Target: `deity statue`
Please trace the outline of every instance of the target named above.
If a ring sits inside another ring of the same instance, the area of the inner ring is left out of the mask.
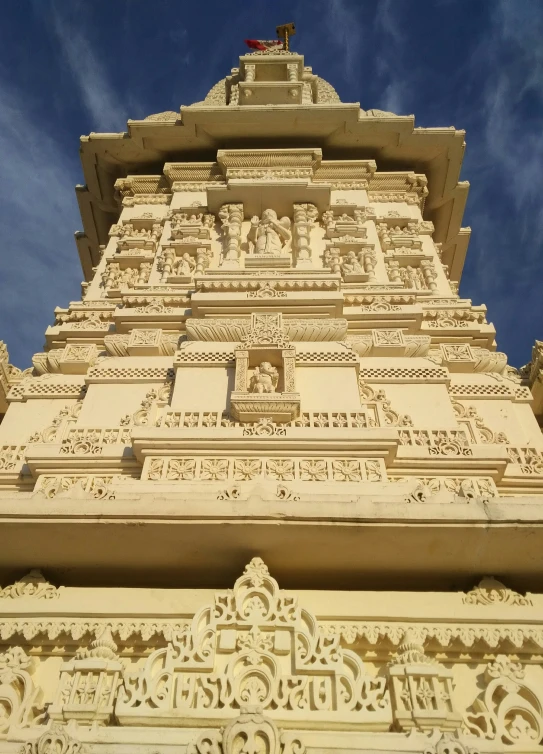
[[[364,274],[364,269],[357,258],[354,251],[349,251],[343,258],[341,264],[341,270],[343,274]]]
[[[278,220],[276,212],[272,209],[267,209],[263,212],[261,221],[256,215],[251,220],[251,227],[248,233],[248,240],[250,243],[250,252],[260,255],[280,255],[288,252],[291,242],[292,236],[290,230],[291,222],[288,217],[284,217]]]
[[[411,288],[420,289],[424,287],[421,282],[419,270],[409,265],[407,265],[403,274],[404,286],[407,288]]]
[[[192,256],[186,251],[181,257],[178,262],[176,274],[180,276],[192,276],[196,265],[196,263]]]
[[[249,388],[249,392],[258,393],[274,393],[277,387],[279,375],[277,369],[268,362],[262,362],[260,365],[255,367],[253,375],[251,377]]]

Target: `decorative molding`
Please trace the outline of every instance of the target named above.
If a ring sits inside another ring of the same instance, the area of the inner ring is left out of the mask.
[[[38,738],[24,744],[21,750],[21,754],[82,754],[84,750],[80,742],[73,738],[67,731],[65,726],[57,723],[52,726],[47,730]]]
[[[239,752],[269,754],[305,754],[305,747],[300,740],[294,733],[280,730],[272,720],[262,714],[262,707],[257,706],[241,707],[239,716],[233,720],[222,730],[211,730],[201,734],[195,744],[187,746],[187,754],[239,754]]]
[[[158,457],[148,456],[145,461],[141,480],[158,481],[193,481],[197,480],[210,482],[239,481],[251,481],[259,479],[278,481],[325,482],[386,482],[386,472],[382,459],[298,457],[294,458],[268,457],[261,456],[257,458],[205,457]],[[108,496],[104,493],[101,497]]]
[[[54,599],[58,598],[60,593],[58,588],[48,582],[39,569],[32,569],[30,572],[13,584],[5,587],[0,590],[0,599],[32,598],[39,599]]]
[[[466,594],[463,599],[464,604],[477,605],[501,605],[503,604],[517,606],[532,606],[532,601],[526,596],[524,596],[508,588],[499,581],[491,577],[484,577],[479,584]]]
[[[468,731],[478,738],[496,741],[501,745],[534,746],[541,743],[543,736],[543,690],[540,683],[538,687],[525,680],[525,669],[523,665],[512,661],[505,655],[498,655],[495,661],[488,664],[483,675],[484,689],[474,702],[471,710],[466,713],[464,720]]]
[[[303,728],[320,730],[328,723],[339,729],[351,730],[369,725],[375,730],[388,730],[391,722],[390,702],[384,679],[370,674],[357,654],[340,646],[339,637],[322,634],[314,617],[298,605],[296,598],[281,591],[260,558],[254,558],[230,591],[216,593],[213,603],[196,614],[190,627],[178,635],[167,647],[151,654],[142,668],[125,675],[125,688],[120,692],[115,711],[121,725],[138,724],[143,719],[149,724],[178,720],[181,710],[189,711],[195,725],[202,725],[206,720],[225,717],[247,705],[265,710],[280,710],[281,718],[294,722],[303,710]],[[184,688],[183,694],[157,694],[165,679]],[[201,683],[211,691],[209,696],[198,693]]]
[[[46,714],[43,709],[42,702],[42,693],[40,689],[35,687],[29,671],[32,665],[32,660],[21,647],[15,646],[0,654],[0,705],[3,711],[0,721],[0,738],[10,737],[24,729],[35,728],[44,722]]]

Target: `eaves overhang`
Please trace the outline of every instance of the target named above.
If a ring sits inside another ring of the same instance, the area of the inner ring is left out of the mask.
[[[416,128],[414,116],[369,115],[356,104],[326,104],[267,106],[196,106],[182,107],[178,120],[161,121],[149,120],[129,120],[127,133],[93,133],[82,138],[80,151],[85,185],[76,187],[84,231],[77,234],[77,243],[86,279],[99,256],[99,245],[107,243],[109,226],[117,220],[121,207],[115,193],[114,181],[128,175],[161,174],[165,162],[186,161],[215,161],[218,149],[288,147],[309,147],[322,149],[323,159],[375,159],[378,171],[410,170],[427,175],[429,192],[425,202],[424,217],[435,224],[434,240],[443,245],[443,260],[449,267],[452,279],[460,280],[470,231],[460,227],[470,184],[459,180],[465,145],[465,132],[454,128]]]

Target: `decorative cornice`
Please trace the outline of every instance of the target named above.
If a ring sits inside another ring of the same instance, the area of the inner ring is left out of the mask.
[[[32,598],[39,599],[54,599],[58,598],[60,593],[58,588],[48,582],[39,569],[33,569],[18,581],[11,585],[5,587],[0,590],[0,599]]]
[[[464,604],[477,605],[498,605],[531,606],[532,602],[528,597],[523,595],[508,588],[499,581],[491,577],[485,577],[480,581],[478,585],[466,594],[463,599]]]

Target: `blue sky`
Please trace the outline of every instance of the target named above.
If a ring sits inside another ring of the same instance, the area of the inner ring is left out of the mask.
[[[123,131],[127,120],[201,100],[214,83],[236,65],[245,37],[271,38],[277,24],[295,20],[298,31],[291,48],[306,55],[306,63],[334,85],[344,102],[359,101],[364,109],[377,108],[416,116],[417,126],[454,126],[467,129],[467,148],[462,177],[472,184],[464,224],[473,228],[460,294],[486,305],[498,332],[498,348],[509,353],[509,362],[517,367],[529,360],[533,339],[543,337],[543,6],[542,0],[253,0],[195,3],[172,0],[3,0],[0,34],[0,338],[6,341],[14,364],[26,368],[33,353],[42,350],[44,329],[53,322],[53,308],[79,298],[81,272],[72,233],[81,227],[73,187],[82,181],[78,152],[78,136],[93,131]]]

